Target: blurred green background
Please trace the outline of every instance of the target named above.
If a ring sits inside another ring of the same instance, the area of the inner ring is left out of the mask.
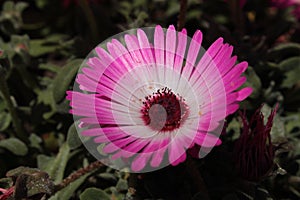
[[[132,28],[160,25],[166,28],[171,24],[177,25],[181,2],[176,0],[44,0],[13,1],[2,0],[0,4],[0,171],[0,188],[8,188],[15,184],[10,177],[23,177],[18,183],[22,181],[22,186],[15,186],[20,198],[33,199],[49,198],[54,199],[191,199],[204,199],[208,196],[212,199],[300,199],[300,56],[299,17],[296,11],[300,6],[296,2],[286,7],[267,0],[249,0],[244,3],[237,0],[187,0],[186,11],[181,13],[185,18],[184,26],[190,36],[199,28],[204,34],[203,46],[206,48],[219,37],[234,46],[234,54],[238,55],[239,61],[247,61],[251,67],[246,71],[247,81],[243,87],[250,86],[254,88],[253,94],[241,104],[241,109],[245,109],[249,118],[260,105],[264,103],[262,111],[266,119],[275,103],[279,103],[279,109],[274,121],[271,136],[276,152],[274,169],[270,169],[269,176],[258,182],[243,180],[236,171],[233,163],[232,156],[235,141],[239,138],[242,126],[240,118],[237,113],[228,117],[226,132],[222,137],[223,144],[215,148],[205,159],[195,160],[194,171],[189,170],[189,163],[184,163],[175,167],[168,167],[160,171],[147,174],[129,174],[104,167],[82,174],[79,179],[59,190],[50,184],[58,185],[73,172],[92,163],[94,159],[83,147],[77,135],[65,96],[65,92],[72,88],[77,71],[82,61],[93,48],[110,36]],[[41,177],[48,179],[44,172],[50,175],[49,182],[40,182]],[[200,181],[194,178],[199,171],[203,177]],[[23,169],[6,173],[20,166],[30,167]],[[201,191],[201,184],[205,184],[206,191]],[[31,171],[38,167],[41,171]],[[0,199],[7,199],[2,196],[0,191]]]

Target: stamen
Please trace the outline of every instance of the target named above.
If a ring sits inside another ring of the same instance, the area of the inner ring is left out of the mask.
[[[162,132],[171,131],[180,127],[180,126],[186,119],[188,115],[189,111],[188,107],[186,104],[184,99],[180,96],[173,93],[171,89],[166,87],[157,90],[154,94],[147,96],[143,102],[143,108],[141,109],[142,117],[146,125],[150,126],[153,130],[157,130]]]

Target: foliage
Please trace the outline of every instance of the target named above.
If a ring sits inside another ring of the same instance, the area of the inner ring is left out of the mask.
[[[240,107],[246,110],[249,118],[261,104],[265,104],[262,111],[266,119],[274,105],[279,102],[279,110],[274,120],[271,135],[277,153],[275,158],[276,166],[263,181],[256,183],[245,181],[237,174],[232,158],[234,143],[240,136],[242,125],[240,117],[236,114],[228,117],[226,133],[222,137],[223,144],[215,148],[206,158],[194,161],[192,171],[188,162],[175,167],[168,167],[159,171],[145,174],[130,174],[114,170],[103,166],[89,171],[62,189],[57,188],[70,174],[89,165],[95,160],[83,147],[77,134],[65,95],[66,91],[72,87],[76,74],[83,59],[94,46],[112,35],[127,29],[160,24],[165,27],[172,23],[176,25],[180,7],[179,1],[153,0],[89,1],[89,4],[82,4],[80,0],[74,1],[67,7],[59,0],[45,0],[13,1],[5,0],[0,3],[0,130],[0,188],[9,188],[15,186],[15,199],[22,198],[36,199],[47,198],[54,200],[59,199],[99,199],[204,199],[207,194],[213,199],[300,199],[300,81],[300,57],[299,22],[289,8],[281,8],[271,7],[267,0],[250,0],[242,7],[237,6],[237,0],[216,0],[210,1],[188,0],[185,25],[189,34],[200,28],[204,33],[204,48],[220,36],[233,45],[240,60],[246,60],[251,67],[246,71],[247,81],[243,87],[250,86],[254,88],[253,94]],[[207,191],[201,191],[201,184],[206,184]],[[202,178],[197,176],[200,171]]]

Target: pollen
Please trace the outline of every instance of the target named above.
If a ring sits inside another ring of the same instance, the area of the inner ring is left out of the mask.
[[[143,102],[143,106],[141,110],[142,118],[145,124],[149,126],[151,129],[163,132],[170,131],[179,128],[181,124],[185,121],[188,116],[189,110],[188,106],[183,98],[179,96],[174,94],[171,89],[166,87],[156,91],[156,92],[151,95],[145,97],[145,99]]]

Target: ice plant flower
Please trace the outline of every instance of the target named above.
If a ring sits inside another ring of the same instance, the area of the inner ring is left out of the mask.
[[[127,168],[133,171],[143,172],[158,169],[169,164],[176,165],[186,160],[186,150],[196,145],[204,148],[207,154],[211,148],[221,143],[219,137],[225,117],[238,109],[240,102],[250,95],[253,89],[249,88],[238,89],[247,79],[241,75],[247,68],[247,62],[236,63],[237,57],[232,55],[233,47],[223,42],[222,38],[217,39],[206,51],[201,49],[202,37],[202,32],[198,29],[190,40],[186,30],[177,33],[172,24],[166,31],[161,26],[145,29],[139,29],[121,34],[118,39],[111,39],[96,47],[89,58],[84,62],[77,77],[75,87],[80,91],[67,91],[67,98],[70,102],[72,113],[80,123],[78,131],[82,137],[90,137],[89,143],[85,141],[85,145],[93,155],[106,164],[118,169]]]
[[[241,115],[243,126],[242,132],[240,138],[236,142],[234,152],[237,170],[238,170],[240,175],[245,179],[251,181],[258,181],[264,178],[269,174],[272,169],[274,165],[274,153],[275,149],[272,143],[271,138],[270,132],[272,127],[274,117],[278,108],[278,104],[275,109],[271,113],[266,124],[264,124],[264,117],[261,111],[262,106],[256,110],[249,123],[246,119],[245,113],[241,113]]]

